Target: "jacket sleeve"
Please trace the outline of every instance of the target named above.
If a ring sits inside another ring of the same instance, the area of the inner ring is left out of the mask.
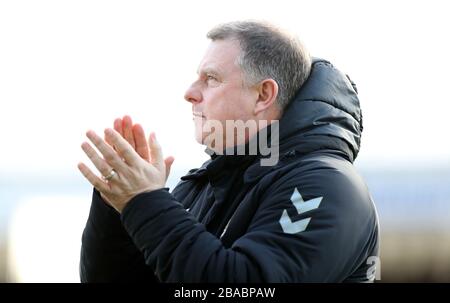
[[[137,248],[128,234],[125,230],[121,222],[119,213],[104,202],[98,191],[94,189],[89,216],[82,237],[82,242],[80,264],[80,278],[83,283],[90,282],[153,281],[157,281],[156,277],[149,267],[145,265],[145,261],[143,255]]]
[[[124,226],[138,247],[144,254],[146,262],[153,269],[160,280],[166,282],[341,282],[363,262],[365,245],[369,242],[368,236],[376,223],[365,207],[354,203],[360,199],[358,191],[347,190],[348,195],[344,198],[338,191],[344,191],[348,184],[339,184],[326,192],[322,192],[323,186],[308,183],[301,191],[305,199],[323,198],[319,206],[306,208],[299,212],[290,199],[298,183],[294,177],[293,181],[282,180],[268,189],[258,202],[258,208],[245,234],[236,240],[231,247],[226,248],[218,238],[209,232],[169,193],[163,190],[158,190],[136,196],[125,208],[122,214]],[[293,233],[289,233],[289,226],[285,231],[281,225],[280,220],[285,211],[292,222],[309,221],[306,228],[302,230],[291,226]]]

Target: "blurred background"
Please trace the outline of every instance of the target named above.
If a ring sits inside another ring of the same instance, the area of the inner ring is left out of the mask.
[[[202,148],[194,140],[190,105],[183,100],[184,91],[195,78],[196,70],[208,43],[206,32],[217,23],[240,19],[261,19],[270,21],[297,34],[314,56],[328,59],[357,83],[364,116],[364,130],[361,151],[355,164],[366,180],[378,209],[381,228],[381,282],[450,282],[450,141],[448,136],[450,103],[448,89],[450,61],[445,58],[450,52],[448,11],[446,1],[234,1],[45,1],[0,1],[0,102],[1,106],[0,191],[0,282],[77,282],[81,236],[89,210],[92,188],[75,167],[79,161],[89,162],[80,148],[87,128],[101,132],[117,118],[128,113],[148,131],[156,131],[165,154],[176,158],[168,184],[172,189],[181,175],[208,159]]]

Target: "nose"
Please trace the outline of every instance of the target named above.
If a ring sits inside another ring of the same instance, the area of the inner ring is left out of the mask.
[[[200,91],[197,86],[196,88],[196,83],[194,82],[186,91],[184,97],[185,100],[193,104],[196,103],[198,103],[202,101],[202,96]]]

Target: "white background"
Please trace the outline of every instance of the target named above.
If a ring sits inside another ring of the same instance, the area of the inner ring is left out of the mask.
[[[359,88],[365,126],[359,165],[385,165],[449,161],[450,141],[447,137],[449,104],[448,80],[450,45],[448,35],[450,24],[446,1],[240,1],[2,1],[0,5],[0,73],[1,131],[0,174],[15,172],[55,174],[63,172],[77,174],[76,165],[79,160],[86,160],[80,148],[86,130],[92,128],[98,132],[111,125],[114,118],[128,113],[148,131],[155,130],[166,154],[175,156],[175,168],[196,166],[206,158],[201,147],[195,144],[189,104],[183,100],[184,91],[195,77],[195,71],[207,45],[206,31],[219,22],[251,18],[271,21],[297,34],[309,48],[313,55],[328,59],[354,80]]]

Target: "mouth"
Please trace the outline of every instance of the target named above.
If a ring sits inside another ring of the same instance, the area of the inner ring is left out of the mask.
[[[200,112],[193,112],[192,115],[193,113],[193,118],[199,118],[206,119],[206,117]]]

